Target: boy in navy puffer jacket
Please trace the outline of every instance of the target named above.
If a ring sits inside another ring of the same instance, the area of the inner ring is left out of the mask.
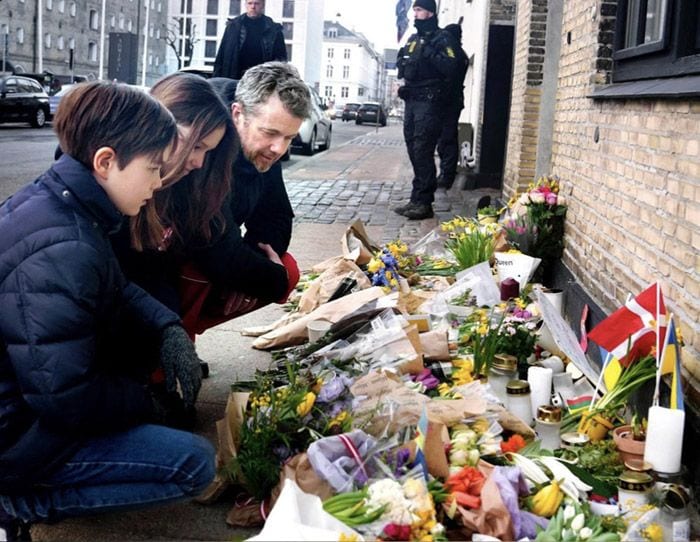
[[[130,338],[119,334],[125,322],[143,327],[160,347],[160,359],[174,391],[178,379],[185,401],[193,404],[201,381],[199,361],[176,315],[123,277],[107,234],[119,227],[124,215],[133,216],[161,185],[161,169],[178,133],[173,116],[151,96],[125,85],[97,82],[80,84],[63,98],[53,123],[64,154],[47,172],[0,205],[0,432],[0,528],[9,540],[28,537],[27,524],[107,511],[127,509],[192,497],[202,491],[214,477],[214,450],[203,438],[157,424],[163,422],[161,406],[137,374],[147,375],[151,368],[130,366],[128,358],[115,355]]]

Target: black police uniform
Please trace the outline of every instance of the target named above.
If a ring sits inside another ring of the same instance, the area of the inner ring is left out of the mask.
[[[399,97],[405,101],[404,120],[404,136],[407,149],[414,171],[413,187],[411,195],[411,204],[429,205],[433,202],[436,185],[436,172],[434,154],[445,118],[446,105],[450,103],[454,78],[460,75],[463,52],[453,35],[438,27],[437,16],[428,19],[414,21],[418,32],[410,37],[405,46],[400,49],[397,61],[398,77],[404,79],[405,83],[399,90]]]

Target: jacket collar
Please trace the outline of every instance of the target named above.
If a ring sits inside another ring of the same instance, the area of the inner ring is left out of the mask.
[[[79,206],[82,210],[98,222],[103,229],[109,233],[113,233],[119,229],[123,220],[123,216],[109,198],[107,194],[97,181],[90,170],[84,165],[70,156],[64,154],[52,166],[44,180],[48,188],[63,200],[67,201],[69,205]]]

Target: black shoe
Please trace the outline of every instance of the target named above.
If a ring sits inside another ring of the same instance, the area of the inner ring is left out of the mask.
[[[402,205],[396,207],[392,209],[393,211],[394,212],[400,215],[404,215],[404,212],[408,209],[413,205],[410,201],[406,204]]]
[[[10,518],[4,511],[0,511],[0,539],[4,533],[4,540],[9,541],[31,542],[30,525],[15,518]]]
[[[411,220],[420,220],[430,218],[434,216],[433,210],[431,205],[427,204],[411,203],[409,207],[401,214]]]
[[[454,177],[450,179],[451,178],[446,178],[441,175],[437,178],[437,188],[439,188],[450,189],[453,185],[455,180]]]

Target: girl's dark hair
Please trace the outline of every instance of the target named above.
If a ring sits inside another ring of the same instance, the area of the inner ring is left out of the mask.
[[[207,153],[203,167],[192,171],[181,179],[165,176],[163,182],[164,186],[130,223],[132,247],[137,250],[160,248],[164,245],[164,231],[170,229],[170,248],[177,250],[192,244],[205,244],[211,241],[216,232],[221,233],[226,227],[222,210],[231,189],[233,164],[239,145],[229,110],[206,80],[196,75],[183,73],[174,73],[160,79],[151,89],[151,94],[171,111],[179,125],[189,128],[187,139],[179,144],[175,152],[180,158],[175,171],[184,163],[196,143],[216,129],[224,126],[225,132],[220,143]]]
[[[177,128],[172,114],[156,100],[143,91],[122,84],[100,81],[77,84],[61,99],[53,124],[61,150],[92,170],[94,154],[102,147],[110,147],[115,151],[119,168],[123,169],[136,157],[145,155],[160,160],[164,151],[175,139]]]

